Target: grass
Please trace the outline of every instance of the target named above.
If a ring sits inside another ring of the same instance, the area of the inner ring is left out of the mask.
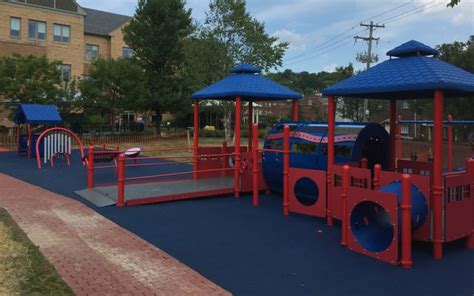
[[[38,247],[33,244],[22,230],[11,217],[6,210],[0,208],[0,295],[74,295],[73,291],[66,284],[59,275],[54,267],[41,253]]]

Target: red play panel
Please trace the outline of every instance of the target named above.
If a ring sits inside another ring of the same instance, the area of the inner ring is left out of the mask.
[[[343,166],[339,165],[334,165],[333,168],[332,191],[332,211],[334,219],[342,220],[342,202],[341,198],[342,190],[342,176]],[[371,170],[362,168],[351,167],[351,177],[350,186],[357,188],[371,188]]]
[[[445,190],[445,241],[448,242],[470,235],[474,227],[474,195],[472,191],[473,184],[472,176],[463,172],[464,173],[457,173],[447,174],[444,176]]]
[[[394,265],[398,265],[398,214],[397,195],[359,188],[350,187],[348,190],[348,227],[347,231],[348,235],[348,248],[354,251]]]
[[[326,171],[294,168],[290,168],[289,173],[289,211],[296,213],[319,217],[326,217]],[[297,182],[305,182],[304,186],[316,186],[318,194],[318,197],[308,197],[308,199],[302,200],[306,197],[298,196],[297,192],[298,188],[300,191],[305,188],[299,186]],[[311,198],[317,199],[315,203],[311,204]],[[310,201],[308,203],[304,200]]]

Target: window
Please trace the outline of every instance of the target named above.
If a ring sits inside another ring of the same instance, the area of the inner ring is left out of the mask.
[[[21,36],[21,18],[13,17],[11,17],[10,22],[10,36],[13,38],[18,38],[18,40]]]
[[[61,64],[63,65],[58,65],[58,69],[60,72],[60,80],[63,82],[69,82],[71,79],[71,65],[65,64]]]
[[[401,134],[404,135],[408,135],[409,133],[409,125],[406,125],[402,124],[401,127]]]
[[[130,58],[134,56],[134,52],[133,49],[125,47],[123,49],[122,57],[125,58]]]
[[[28,29],[28,34],[30,39],[43,40],[47,39],[46,38],[46,23],[44,22],[29,20]]]
[[[86,59],[91,60],[97,60],[99,57],[99,47],[98,45],[86,44]]]
[[[69,43],[70,41],[70,26],[57,24],[54,24],[53,29],[54,37],[54,41],[58,42]]]
[[[334,146],[335,148],[335,157],[345,158],[349,158],[351,157],[352,147],[352,143],[350,144],[339,143]]]
[[[409,109],[410,107],[410,105],[408,101],[404,100],[402,100],[401,103],[401,108],[407,110],[405,109]]]
[[[291,148],[291,152],[299,153],[304,154],[316,154],[317,148],[317,143],[306,142],[303,142],[299,143],[294,143]]]

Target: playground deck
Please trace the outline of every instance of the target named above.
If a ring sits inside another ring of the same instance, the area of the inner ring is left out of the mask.
[[[127,205],[133,205],[155,203],[177,200],[178,199],[190,199],[200,197],[215,196],[233,193],[234,177],[219,177],[217,178],[212,178],[192,180],[182,180],[153,183],[135,184],[125,185],[125,201]],[[117,200],[117,186],[106,186],[94,188],[93,190],[86,189],[75,192],[98,207],[108,206],[116,204]]]
[[[474,253],[465,248],[462,241],[446,245],[445,258],[439,261],[432,259],[430,244],[414,243],[413,254],[415,264],[411,271],[396,267],[353,252],[340,246],[340,227],[327,227],[325,220],[293,214],[286,218],[281,215],[281,198],[277,196],[262,196],[259,209],[252,206],[251,196],[245,194],[239,199],[232,197],[195,199],[142,206],[118,208],[113,206],[99,208],[73,192],[86,187],[86,169],[81,166],[78,154],[73,155],[71,168],[61,164],[54,168],[47,167],[37,170],[34,161],[16,157],[14,153],[0,153],[0,172],[42,188],[61,195],[59,199],[71,199],[79,202],[118,225],[121,230],[126,229],[169,254],[228,291],[236,295],[384,295],[388,296],[411,295],[471,295],[474,290]],[[148,167],[129,169],[129,175],[140,175],[184,171],[190,171],[190,166],[183,165],[165,168],[161,167],[159,172]],[[117,176],[108,172],[97,172],[97,183],[113,183]],[[50,195],[25,191],[21,195],[37,197],[41,204],[50,200]],[[100,222],[95,221],[86,228],[97,235],[101,234]],[[118,240],[122,235],[122,231],[114,234]],[[177,277],[176,282],[181,283]]]

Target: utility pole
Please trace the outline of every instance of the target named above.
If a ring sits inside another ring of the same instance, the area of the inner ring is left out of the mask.
[[[372,60],[372,47],[373,41],[377,41],[381,38],[374,38],[373,36],[373,32],[375,28],[385,28],[385,25],[380,25],[376,24],[372,21],[368,24],[361,23],[360,26],[367,27],[369,28],[369,36],[367,37],[353,36],[356,41],[360,39],[366,41],[368,44],[367,61],[366,59],[367,66],[366,70],[370,69],[371,64]],[[364,121],[368,121],[368,115],[367,117],[368,107],[368,99],[364,99]]]

